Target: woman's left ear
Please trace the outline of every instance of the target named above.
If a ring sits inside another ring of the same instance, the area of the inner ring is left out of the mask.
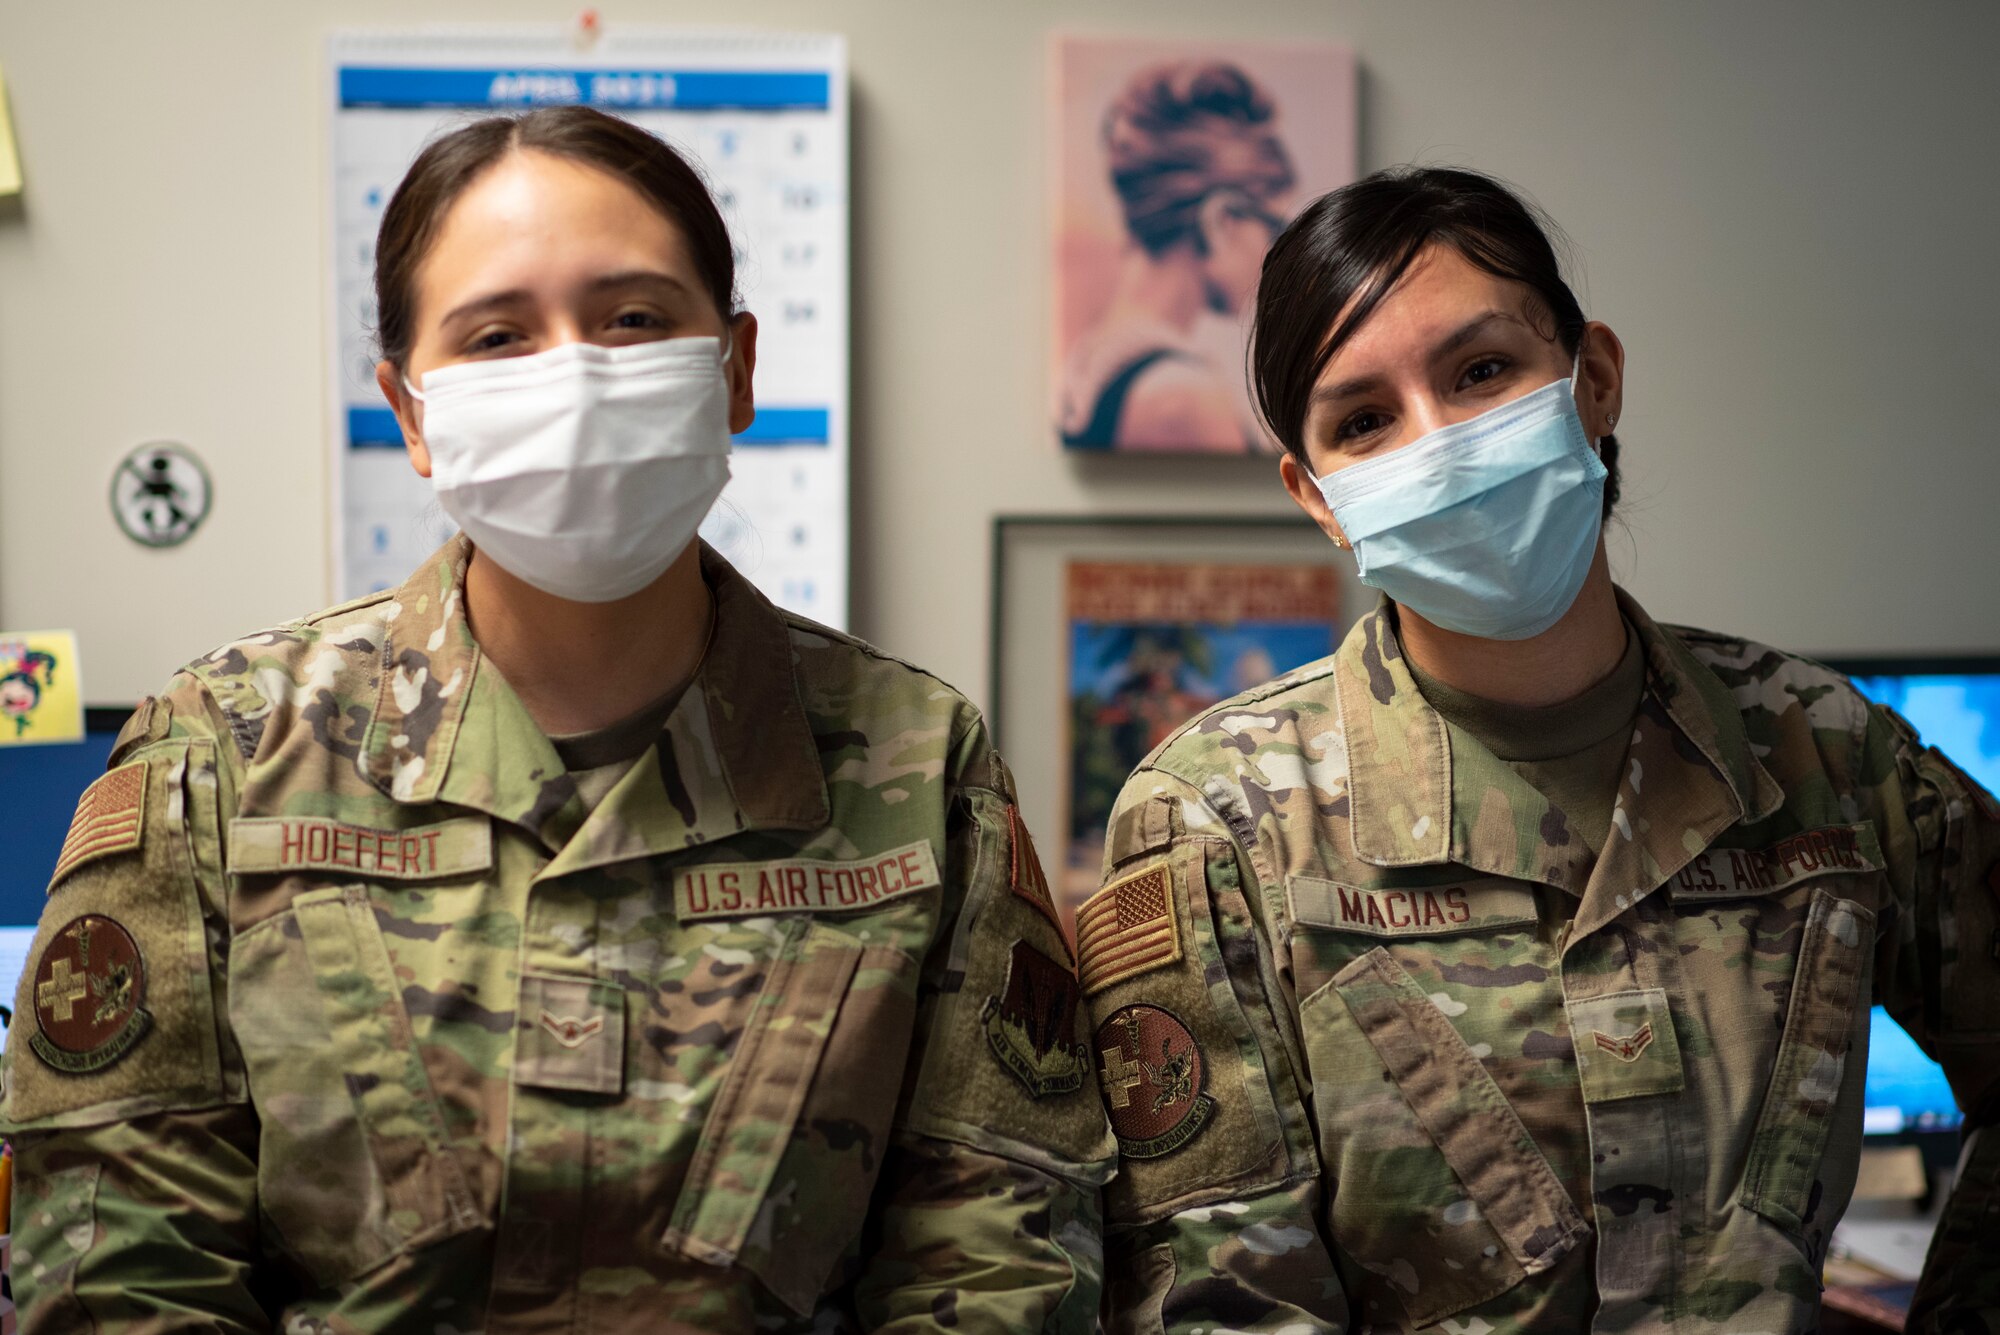
[[[383,359],[376,364],[375,373],[379,390],[396,415],[413,468],[421,477],[431,477],[431,461],[421,433],[416,401],[409,394],[401,373],[392,362]]]
[[[732,434],[738,434],[750,426],[755,416],[754,390],[753,386],[758,326],[755,316],[745,310],[732,317],[730,341],[725,368],[730,390],[729,428]]]
[[[1583,392],[1578,405],[1586,433],[1594,440],[1610,434],[1623,413],[1622,399],[1624,356],[1622,343],[1608,325],[1594,321],[1587,324],[1583,336],[1582,355],[1583,373],[1580,388]]]

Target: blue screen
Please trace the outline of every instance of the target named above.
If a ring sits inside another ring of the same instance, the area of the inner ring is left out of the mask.
[[[1926,1056],[1914,1040],[1878,1005],[1871,1012],[1869,1055],[1864,1094],[1863,1131],[1868,1134],[1889,1134],[1913,1130],[1949,1130],[1957,1127],[1962,1119],[1949,1085],[1940,1067]]]
[[[103,774],[116,732],[92,732],[79,742],[0,747],[0,927],[35,924],[39,919],[44,896],[77,802],[85,788]],[[3,979],[10,1000],[12,978]]]
[[[1918,730],[1927,745],[1937,748],[1990,792],[2000,792],[2000,673],[1857,675],[1852,681],[1866,698],[1896,710]]]
[[[1925,743],[1939,750],[1989,791],[2000,791],[2000,673],[1861,674],[1853,676],[1854,685],[1870,700],[1894,709],[1917,729]],[[1962,1119],[1942,1071],[1879,1006],[1871,1016],[1871,1045],[1864,1096],[1864,1132],[1878,1134],[1955,1128]]]

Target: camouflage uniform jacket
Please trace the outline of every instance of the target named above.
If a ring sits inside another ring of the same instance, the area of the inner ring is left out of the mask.
[[[1079,970],[1121,1169],[1106,1191],[1108,1304],[1120,1330],[1437,1330],[1466,1335],[1595,1330],[1804,1331],[1816,1328],[1823,1252],[1856,1180],[1870,1002],[1880,1002],[1943,1063],[1965,1108],[1987,1118],[2000,1109],[2000,982],[1994,881],[2000,823],[1991,798],[1834,672],[1745,641],[1656,625],[1625,598],[1646,654],[1647,678],[1605,848],[1595,857],[1537,790],[1427,706],[1403,660],[1388,610],[1365,617],[1335,655],[1205,712],[1164,743],[1131,778],[1111,819],[1106,886],[1079,911]],[[1990,1315],[2000,1303],[2000,1131],[1976,1145],[1933,1253],[1913,1329],[1938,1329],[1941,1306]]]
[[[137,713],[80,809],[50,892],[7,1051],[6,1124],[18,1147],[13,1264],[27,1331],[837,1331],[855,1329],[1087,1330],[1102,1283],[1099,1192],[1114,1151],[1084,1053],[1073,967],[1002,766],[973,707],[933,677],[775,608],[711,552],[703,565],[719,607],[712,650],[652,749],[589,811],[545,736],[473,641],[460,601],[468,546],[456,539],[401,588],[251,637],[197,660]]]

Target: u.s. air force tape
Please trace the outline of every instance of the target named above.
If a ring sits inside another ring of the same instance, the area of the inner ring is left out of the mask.
[[[682,869],[675,874],[675,907],[680,921],[790,913],[840,913],[870,910],[884,902],[943,884],[929,842],[921,841],[854,860],[776,859],[767,861],[706,864]]]

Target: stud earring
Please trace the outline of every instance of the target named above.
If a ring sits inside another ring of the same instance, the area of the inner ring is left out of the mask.
[[[1608,433],[1615,425],[1617,418],[1616,413],[1607,413],[1606,418],[1606,429]]]
[[[1342,536],[1334,535],[1331,539],[1338,550],[1345,551],[1352,551],[1352,546],[1350,542]]]

